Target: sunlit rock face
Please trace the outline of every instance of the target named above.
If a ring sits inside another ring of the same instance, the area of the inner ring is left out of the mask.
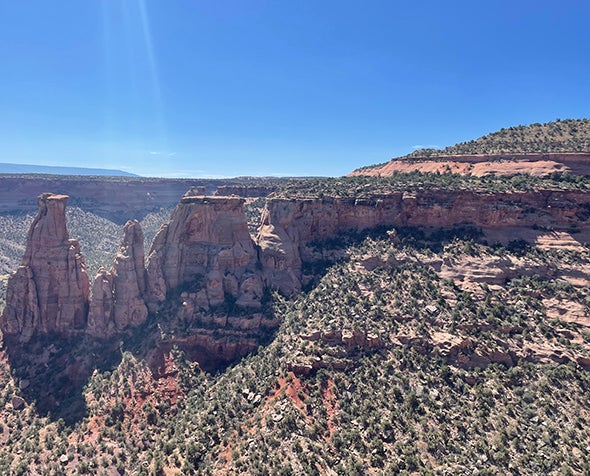
[[[68,196],[45,193],[38,197],[39,211],[32,224],[28,235],[25,253],[21,264],[15,273],[8,279],[6,305],[0,322],[4,334],[18,334],[21,341],[28,341],[34,334],[56,332],[67,334],[75,333],[85,328],[89,301],[89,282],[84,261],[78,241],[69,238],[66,226],[65,211]]]
[[[334,237],[343,232],[356,232],[379,226],[410,226],[434,228],[448,228],[460,225],[470,225],[480,228],[501,230],[510,227],[522,228],[539,227],[561,229],[587,226],[590,207],[590,194],[576,191],[484,192],[456,190],[421,190],[409,192],[394,192],[382,195],[363,198],[337,198],[331,197],[304,199],[270,198],[267,203],[256,240],[260,251],[260,265],[265,286],[278,288],[287,295],[293,295],[301,289],[303,263],[318,259],[309,243]]]
[[[153,310],[165,301],[168,292],[188,283],[201,282],[205,291],[205,300],[209,306],[219,305],[229,296],[238,302],[250,305],[259,305],[262,294],[262,284],[257,267],[257,254],[254,243],[248,231],[247,220],[243,210],[243,199],[229,197],[209,197],[186,195],[171,215],[170,221],[161,228],[154,239],[149,255],[147,268],[148,282],[148,303]]]
[[[119,250],[115,257],[109,273],[101,267],[94,280],[93,291],[88,320],[88,330],[91,334],[101,337],[109,336],[130,327],[137,326],[146,320],[148,313],[144,298],[146,290],[146,274],[144,262],[143,234],[139,221],[127,221],[123,229],[123,236]]]

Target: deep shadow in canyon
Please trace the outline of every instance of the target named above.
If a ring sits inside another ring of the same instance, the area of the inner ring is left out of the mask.
[[[276,333],[277,327],[248,331],[238,334],[210,325],[193,326],[175,321],[173,317],[175,302],[172,298],[170,303],[160,311],[150,314],[145,322],[134,328],[108,339],[101,339],[85,334],[67,337],[56,333],[36,335],[28,342],[22,344],[16,336],[3,336],[3,349],[7,356],[10,370],[20,391],[20,395],[30,404],[34,405],[39,414],[55,421],[61,419],[68,426],[72,427],[88,415],[85,397],[85,388],[94,372],[104,373],[114,371],[121,362],[124,353],[129,352],[139,361],[145,361],[154,380],[166,377],[166,359],[178,351],[189,361],[197,364],[196,371],[216,374],[224,372],[228,367],[247,355],[256,352],[259,346],[269,345]],[[234,315],[224,317],[248,319],[248,310],[234,309]],[[265,317],[271,320],[274,314],[272,302],[267,302],[264,309]],[[221,307],[214,310],[213,315],[219,317],[227,308]]]
[[[90,336],[65,337],[61,335],[48,334],[33,337],[28,343],[19,343],[18,339],[4,335],[4,347],[13,377],[20,388],[20,394],[30,404],[34,404],[39,414],[54,420],[62,419],[68,425],[73,425],[88,415],[83,390],[94,370],[102,372],[114,370],[121,360],[121,354],[118,340],[102,341]]]

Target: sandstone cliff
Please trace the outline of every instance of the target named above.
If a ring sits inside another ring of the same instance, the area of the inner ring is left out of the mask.
[[[27,341],[36,333],[47,333],[56,332],[70,335],[85,328],[89,297],[89,283],[84,260],[77,241],[69,238],[65,221],[65,208],[68,196],[45,193],[38,197],[39,211],[30,228],[25,254],[22,263],[16,272],[9,278],[7,286],[7,303],[1,321],[3,332],[7,334],[18,334],[22,341]]]
[[[123,330],[131,326],[136,326],[144,322],[148,314],[147,307],[145,303],[146,283],[146,274],[144,261],[143,234],[139,221],[128,221],[123,229],[123,237],[120,248],[114,259],[110,272],[101,267],[94,280],[93,291],[88,320],[88,331],[96,336],[104,337]]]
[[[276,327],[276,321],[260,312],[264,289],[259,269],[257,249],[248,231],[242,200],[237,198],[197,196],[198,190],[190,189],[173,212],[169,222],[162,227],[153,242],[146,269],[141,226],[138,221],[128,221],[124,227],[121,244],[110,269],[101,268],[94,279],[91,298],[83,259],[76,241],[69,239],[65,219],[67,196],[46,194],[39,197],[39,213],[31,227],[22,264],[8,282],[8,303],[0,323],[5,334],[27,341],[34,335],[53,333],[69,336],[87,333],[100,338],[108,338],[144,323],[148,316],[148,303],[154,311],[164,310],[167,317],[166,326],[171,336],[182,324],[185,337],[177,341],[179,345],[188,346],[193,353],[200,353],[202,361],[227,361],[256,349],[267,329]]]
[[[55,332],[67,335],[85,332],[105,339],[146,322],[149,308],[152,312],[164,311],[170,332],[183,342],[217,354],[227,362],[241,353],[255,349],[262,336],[278,324],[261,312],[265,293],[276,288],[288,296],[297,293],[305,282],[304,265],[325,258],[314,244],[347,232],[356,232],[379,226],[395,227],[416,226],[437,228],[468,224],[485,229],[517,229],[542,228],[560,230],[586,227],[590,212],[590,194],[572,191],[505,192],[489,193],[470,191],[428,191],[398,192],[367,198],[268,199],[256,241],[249,234],[242,199],[234,197],[204,197],[194,190],[185,195],[154,239],[145,267],[142,232],[138,222],[130,221],[125,225],[121,245],[110,270],[100,269],[93,283],[91,300],[84,261],[76,241],[69,239],[65,224],[66,196],[46,194],[39,197],[39,213],[31,226],[23,263],[8,282],[7,303],[1,322],[2,331],[26,341],[34,335]],[[177,333],[183,328],[184,338]]]
[[[443,228],[466,224],[485,229],[497,229],[537,227],[557,230],[586,227],[590,214],[590,193],[571,191],[504,192],[488,193],[469,191],[421,191],[391,193],[380,197],[361,199],[345,198],[291,199],[269,199],[263,217],[257,240],[260,250],[261,266],[266,285],[279,288],[285,294],[290,295],[300,290],[302,277],[301,267],[303,262],[311,262],[320,258],[308,244],[329,238],[343,232],[355,232],[379,226],[409,226]]]
[[[228,295],[241,306],[259,306],[262,295],[262,285],[257,268],[257,253],[247,227],[247,220],[243,210],[243,202],[240,198],[220,197],[207,197],[186,195],[172,214],[169,223],[163,226],[154,239],[149,255],[147,268],[148,278],[148,300],[152,309],[157,309],[159,305],[165,301],[167,293],[183,285],[202,282],[201,293],[195,299],[201,307],[217,306],[223,303]]]
[[[370,176],[387,177],[399,173],[407,173],[415,171],[434,173],[455,173],[465,175],[481,176],[493,174],[502,175],[528,174],[538,176],[543,176],[556,172],[567,172],[580,175],[590,175],[590,153],[529,153],[527,154],[507,154],[437,155],[421,157],[416,156],[396,158],[384,164],[360,168],[349,174],[351,176]]]

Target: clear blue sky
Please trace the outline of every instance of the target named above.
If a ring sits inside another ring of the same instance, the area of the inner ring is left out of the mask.
[[[0,162],[117,168],[149,176],[342,175],[359,166],[383,161],[412,151],[417,146],[447,146],[511,125],[590,116],[590,3],[586,0],[403,1],[385,0],[0,0]]]

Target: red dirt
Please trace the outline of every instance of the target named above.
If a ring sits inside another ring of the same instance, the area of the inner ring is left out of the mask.
[[[300,379],[295,376],[293,372],[289,372],[288,374],[291,378],[291,380],[287,382],[287,378],[281,378],[277,379],[278,387],[273,396],[268,399],[268,403],[278,398],[283,393],[289,398],[296,408],[298,408],[303,414],[307,416],[306,406],[300,395],[300,390],[306,398],[308,395]]]
[[[333,380],[329,379],[323,391],[323,403],[325,408],[327,412],[327,425],[329,434],[326,438],[326,441],[331,442],[332,438],[335,428],[334,419],[337,412],[337,400],[334,391],[334,384]]]

